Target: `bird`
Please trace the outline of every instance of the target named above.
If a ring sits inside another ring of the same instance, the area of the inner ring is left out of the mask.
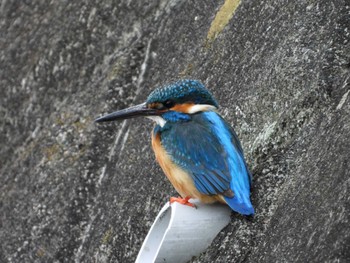
[[[143,116],[154,121],[155,125],[152,134],[152,147],[157,161],[169,180],[181,197],[170,197],[170,203],[176,202],[195,207],[189,199],[198,199],[202,203],[211,203],[218,202],[226,204],[234,211],[243,215],[254,215],[254,209],[250,197],[252,177],[246,162],[241,144],[236,133],[217,111],[219,107],[217,101],[205,86],[198,80],[185,79],[161,86],[152,91],[144,103],[111,113],[96,119],[96,123],[134,118]]]

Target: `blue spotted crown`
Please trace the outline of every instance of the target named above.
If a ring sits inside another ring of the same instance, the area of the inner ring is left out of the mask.
[[[205,104],[214,106],[218,108],[218,104],[210,92],[205,88],[203,84],[196,80],[181,80],[171,84],[167,85],[156,89],[148,96],[147,103],[164,102],[171,100],[176,104],[180,104],[188,102],[192,102],[195,104]]]

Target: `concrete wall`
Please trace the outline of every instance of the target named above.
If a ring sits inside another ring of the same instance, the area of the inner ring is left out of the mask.
[[[153,125],[147,120],[133,120],[100,125],[93,123],[94,118],[108,112],[142,102],[155,87],[182,78],[200,79],[211,90],[221,105],[220,112],[235,128],[242,142],[254,179],[252,198],[257,214],[252,220],[233,213],[231,223],[218,236],[209,249],[192,262],[350,262],[349,188],[350,108],[349,104],[350,48],[350,5],[348,0],[314,1],[255,1],[251,0],[201,1],[170,0],[166,1],[24,1],[8,0],[1,2],[0,11],[0,249],[0,262],[133,262],[149,228],[162,205],[176,193],[156,163],[150,147],[150,133]]]

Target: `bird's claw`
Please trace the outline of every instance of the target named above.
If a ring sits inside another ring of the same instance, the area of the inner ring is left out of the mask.
[[[190,202],[189,201],[190,197],[180,198],[182,197],[171,197],[170,200],[170,204],[175,203],[173,202],[177,202],[184,205],[190,206],[197,209],[197,206],[194,204]]]

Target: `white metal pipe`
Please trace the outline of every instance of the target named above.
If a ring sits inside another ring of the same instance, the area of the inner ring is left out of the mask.
[[[166,203],[157,216],[139,252],[136,263],[165,263],[180,263],[189,261],[193,256],[197,256],[208,247],[219,232],[223,228],[230,222],[231,209],[227,206],[219,204],[203,204],[196,200],[191,199],[190,202],[196,205],[198,209],[175,202],[172,204]]]

